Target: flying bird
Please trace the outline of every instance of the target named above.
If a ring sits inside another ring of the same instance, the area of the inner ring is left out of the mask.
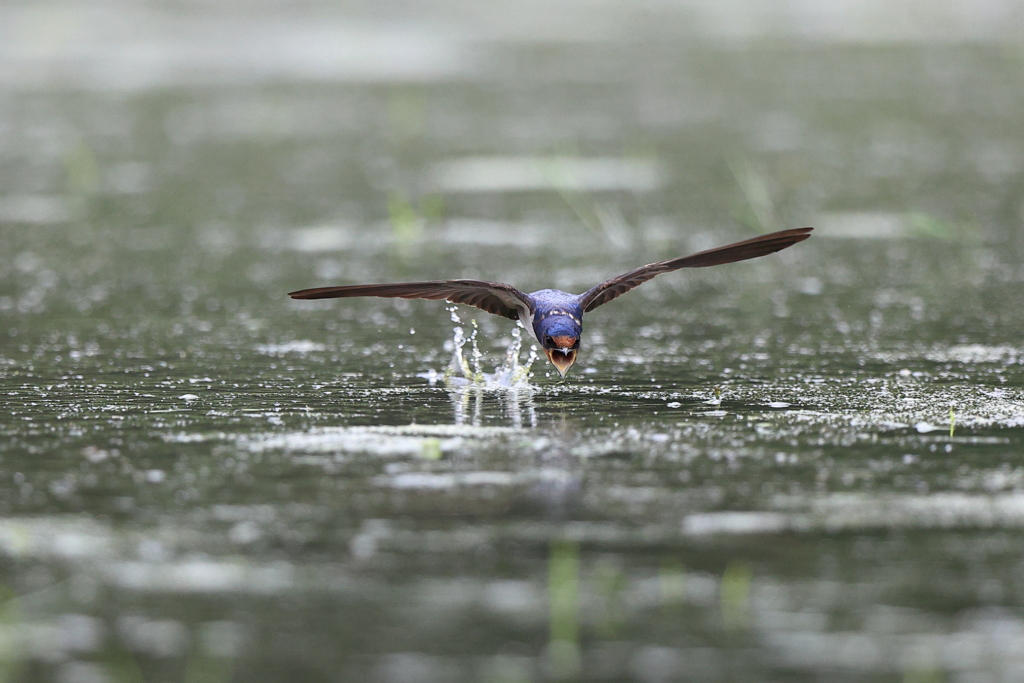
[[[684,268],[699,268],[736,262],[771,254],[808,239],[813,228],[807,227],[776,232],[693,254],[645,265],[603,282],[578,295],[552,289],[543,289],[527,294],[507,284],[467,279],[381,284],[346,285],[306,289],[289,293],[292,299],[315,299],[371,296],[390,298],[441,300],[473,306],[489,313],[520,321],[535,337],[549,360],[563,378],[574,363],[580,348],[583,315],[661,274]]]

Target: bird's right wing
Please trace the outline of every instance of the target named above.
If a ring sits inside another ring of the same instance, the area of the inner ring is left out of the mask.
[[[507,284],[473,280],[448,280],[419,282],[337,286],[308,289],[288,293],[292,299],[314,299],[369,296],[374,297],[414,299],[443,300],[473,306],[487,312],[518,321],[520,310],[524,307],[532,313],[535,304],[528,295]]]
[[[580,304],[586,312],[612,300],[660,274],[683,268],[707,267],[750,259],[773,253],[807,239],[813,229],[808,227],[781,231],[760,236],[750,239],[686,256],[646,265],[601,283],[580,295]]]

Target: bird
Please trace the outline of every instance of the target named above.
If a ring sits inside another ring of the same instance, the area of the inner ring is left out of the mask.
[[[563,380],[579,354],[584,315],[659,275],[684,268],[700,268],[737,262],[772,254],[808,239],[813,228],[807,227],[779,231],[692,254],[645,265],[609,279],[577,295],[554,289],[546,289],[525,293],[508,284],[468,279],[332,286],[299,290],[287,294],[293,299],[306,300],[353,297],[372,297],[439,300],[472,306],[489,313],[520,322],[539,343],[549,361]]]

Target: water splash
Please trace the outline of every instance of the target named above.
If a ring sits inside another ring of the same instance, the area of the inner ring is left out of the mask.
[[[537,418],[532,396],[535,386],[530,383],[532,365],[538,358],[536,351],[531,347],[524,362],[520,360],[523,341],[521,330],[515,327],[512,332],[512,340],[506,349],[503,361],[492,373],[483,371],[483,356],[477,343],[478,329],[475,320],[471,320],[472,330],[468,337],[455,305],[448,308],[454,324],[452,358],[443,373],[433,370],[416,375],[434,384],[442,380],[451,397],[456,425],[482,425],[485,409],[484,396],[489,393],[497,394],[507,418],[515,428],[521,428],[526,424],[536,426]]]
[[[455,306],[448,307],[452,320],[456,325],[453,331],[453,352],[451,360],[443,375],[433,372],[422,376],[435,382],[440,377],[450,389],[476,388],[486,391],[517,391],[530,388],[531,368],[538,357],[535,350],[531,347],[525,361],[519,361],[523,343],[521,331],[518,327],[512,330],[512,341],[507,347],[503,361],[492,373],[483,371],[483,355],[478,346],[478,327],[475,320],[469,321],[473,329],[468,336]]]

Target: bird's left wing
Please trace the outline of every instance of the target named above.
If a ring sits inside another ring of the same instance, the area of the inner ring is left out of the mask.
[[[338,286],[308,289],[288,293],[292,299],[313,299],[368,296],[375,297],[413,299],[443,300],[473,306],[487,312],[518,321],[520,310],[524,307],[532,313],[534,309],[534,303],[528,295],[507,284],[473,280],[456,280]]]
[[[686,256],[646,265],[601,283],[580,295],[579,301],[585,313],[616,298],[660,274],[683,268],[705,267],[741,261],[773,253],[807,239],[813,229],[808,227],[781,231],[760,236],[750,239]]]

